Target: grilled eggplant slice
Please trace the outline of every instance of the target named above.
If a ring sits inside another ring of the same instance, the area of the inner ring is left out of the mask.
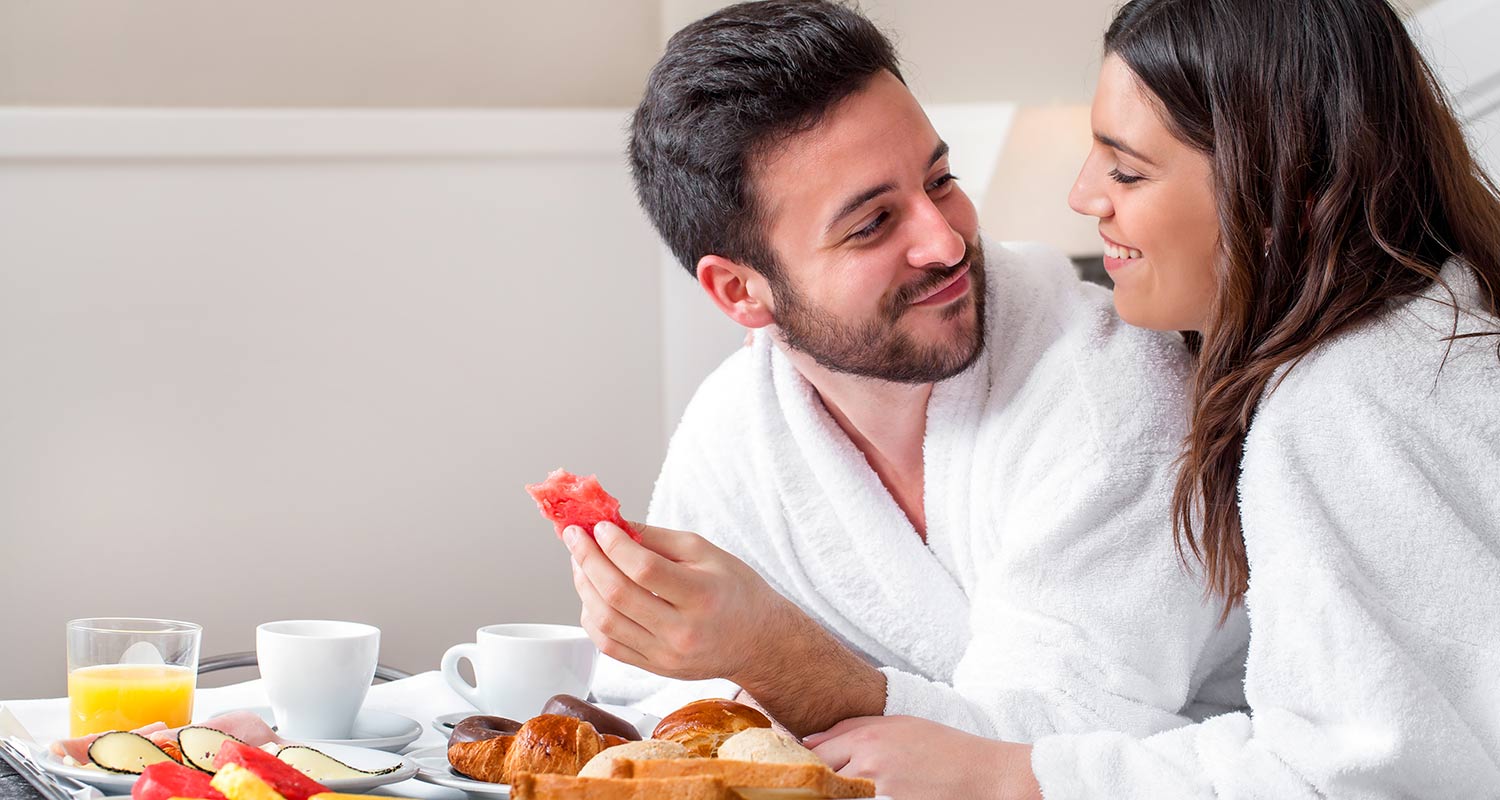
[[[178,742],[184,757],[185,764],[211,774],[215,773],[214,761],[222,744],[227,741],[241,742],[237,738],[212,728],[197,726],[190,726],[179,731]]]
[[[112,773],[138,775],[150,764],[175,761],[168,753],[147,738],[135,733],[123,731],[115,731],[101,735],[92,742],[88,750],[89,760],[102,769]]]
[[[363,770],[349,765],[313,748],[301,745],[291,745],[282,748],[277,754],[278,758],[294,767],[316,781],[364,778],[387,774],[395,771],[401,767],[399,763],[378,771]]]

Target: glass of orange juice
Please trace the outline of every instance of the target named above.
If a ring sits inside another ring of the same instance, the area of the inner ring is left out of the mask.
[[[154,619],[116,618],[94,618],[72,620],[67,625],[68,691],[70,703],[70,735],[76,737],[113,730],[132,730],[158,721],[175,728],[191,723],[202,627],[192,623]]]

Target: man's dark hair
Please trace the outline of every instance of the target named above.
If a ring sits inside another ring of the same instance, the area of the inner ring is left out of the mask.
[[[878,28],[854,9],[828,0],[760,0],[729,6],[682,29],[669,40],[663,57],[654,67],[631,125],[630,159],[638,197],[647,214],[678,260],[695,276],[700,257],[714,253],[747,265],[772,279],[779,278],[775,253],[763,236],[763,219],[752,192],[750,161],[788,136],[811,129],[840,101],[864,87],[882,69],[901,79],[895,48]]]

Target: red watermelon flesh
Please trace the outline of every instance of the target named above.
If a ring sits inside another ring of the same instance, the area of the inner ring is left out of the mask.
[[[609,521],[621,528],[634,540],[640,541],[640,536],[620,515],[620,502],[604,490],[594,475],[579,477],[560,468],[550,473],[542,483],[526,485],[526,490],[537,503],[542,516],[553,522],[559,539],[568,526],[578,525],[591,536],[597,522]]]
[[[131,795],[134,800],[169,800],[174,797],[185,798],[199,798],[203,800],[227,800],[222,794],[211,786],[212,775],[174,762],[161,762],[146,766],[141,775],[132,786]]]
[[[262,749],[231,740],[222,744],[212,764],[216,770],[232,763],[249,770],[288,800],[306,800],[313,795],[330,791],[300,771]]]

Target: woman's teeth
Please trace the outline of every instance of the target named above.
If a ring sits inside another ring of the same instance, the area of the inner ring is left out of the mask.
[[[1142,257],[1141,251],[1131,248],[1117,246],[1112,244],[1106,243],[1104,250],[1106,256],[1121,259],[1137,259]]]

